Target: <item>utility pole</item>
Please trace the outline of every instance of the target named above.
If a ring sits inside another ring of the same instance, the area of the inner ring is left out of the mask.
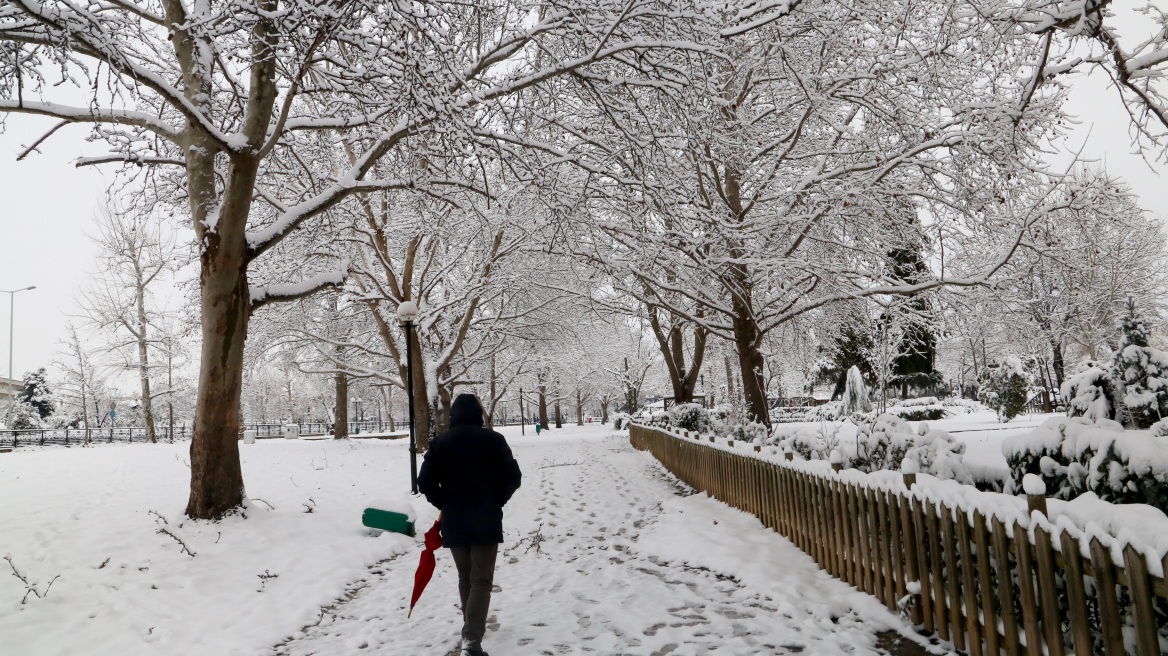
[[[0,293],[8,293],[10,296],[10,330],[8,374],[9,397],[9,401],[6,424],[11,428],[11,417],[15,402],[16,391],[11,387],[13,379],[13,346],[14,340],[13,336],[14,326],[14,295],[22,291],[28,291],[36,289],[35,285],[24,288],[10,291],[0,290]]]

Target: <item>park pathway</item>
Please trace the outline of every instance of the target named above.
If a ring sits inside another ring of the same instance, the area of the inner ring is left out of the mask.
[[[888,642],[904,641],[905,624],[870,598],[818,570],[811,559],[749,516],[700,495],[692,495],[661,469],[649,455],[632,450],[625,435],[595,431],[584,436],[513,439],[513,448],[524,472],[524,484],[506,511],[507,542],[501,546],[491,618],[484,647],[495,656],[586,654],[692,655],[707,654],[885,654]],[[448,552],[439,551],[436,575],[410,620],[406,612],[417,555],[417,551],[372,566],[366,579],[355,583],[345,597],[321,612],[320,621],[269,652],[281,656],[344,656],[357,655],[446,656],[457,648],[460,624],[454,568]]]

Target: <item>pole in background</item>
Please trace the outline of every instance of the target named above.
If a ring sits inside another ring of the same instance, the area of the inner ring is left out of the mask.
[[[409,445],[411,478],[411,490],[414,495],[418,494],[416,447],[415,424],[415,403],[413,389],[413,374],[412,333],[418,312],[416,304],[411,301],[406,301],[399,304],[397,311],[400,323],[405,328],[407,363],[407,378],[406,387],[408,396],[409,416],[409,433],[410,441]]]
[[[9,355],[8,380],[9,398],[8,410],[6,418],[6,425],[10,429],[12,409],[14,408],[16,391],[11,387],[13,378],[13,353],[14,309],[14,297],[16,293],[23,291],[28,291],[36,289],[35,285],[20,289],[9,291],[0,290],[0,292],[10,294],[10,332]]]
[[[524,410],[523,405],[523,390],[521,387],[519,390],[519,404],[521,424],[521,435],[525,435],[525,425],[526,423]]]

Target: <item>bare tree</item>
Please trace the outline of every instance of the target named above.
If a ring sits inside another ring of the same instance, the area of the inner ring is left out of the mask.
[[[97,223],[98,231],[94,238],[98,248],[98,271],[82,295],[81,303],[92,325],[110,334],[110,352],[125,356],[128,364],[136,370],[139,380],[141,405],[148,441],[157,442],[152,385],[151,352],[157,341],[155,326],[161,314],[151,306],[152,292],[180,263],[174,237],[165,230],[157,218],[134,211],[124,211],[108,203],[100,209]]]

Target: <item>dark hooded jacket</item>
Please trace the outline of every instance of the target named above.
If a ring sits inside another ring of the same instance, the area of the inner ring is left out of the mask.
[[[484,428],[483,409],[477,398],[471,394],[461,394],[453,402],[450,415],[450,428],[432,441],[423,461],[418,478],[419,489],[430,503],[442,511],[441,527],[444,546],[469,546],[502,543],[502,509],[521,484],[521,470],[502,434]]]

